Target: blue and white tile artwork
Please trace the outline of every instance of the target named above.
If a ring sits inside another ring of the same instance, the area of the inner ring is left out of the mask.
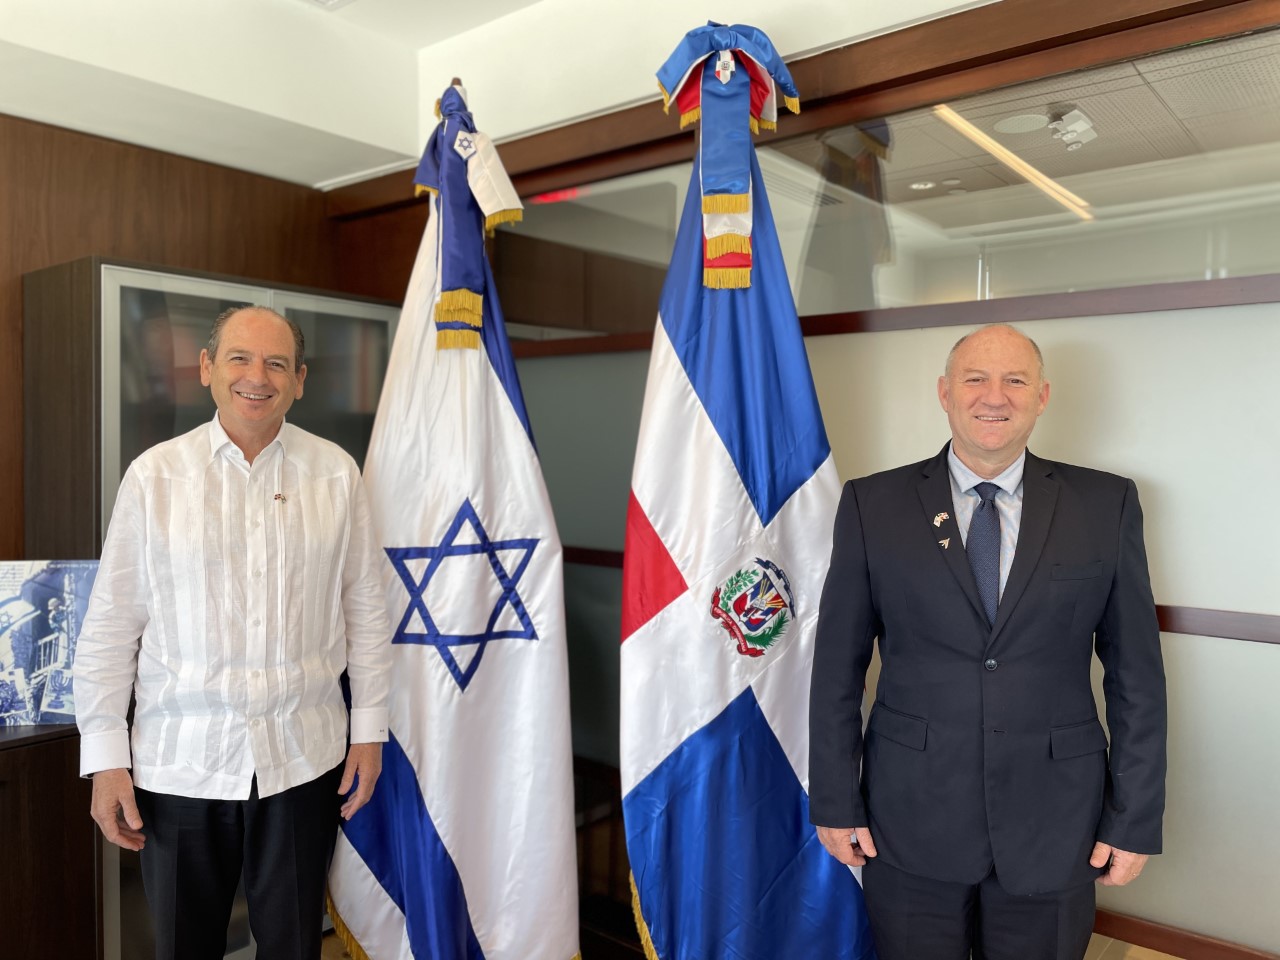
[[[0,561],[0,725],[75,722],[75,708],[71,669],[80,625],[84,618],[98,566],[97,561]]]

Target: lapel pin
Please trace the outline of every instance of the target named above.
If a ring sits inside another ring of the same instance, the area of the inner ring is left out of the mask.
[[[938,541],[939,545],[943,547],[944,550],[949,548],[950,538],[946,538]]]
[[[282,503],[286,502],[286,497],[281,493],[276,493],[273,499]]]
[[[939,512],[933,519],[933,524],[935,528],[940,527],[941,523],[949,518],[949,514],[946,512]]]

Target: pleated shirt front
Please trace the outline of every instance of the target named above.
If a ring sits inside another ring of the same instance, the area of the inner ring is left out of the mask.
[[[75,694],[81,735],[81,773],[131,765],[135,785],[156,792],[211,799],[246,799],[255,773],[263,798],[309,781],[341,762],[346,750],[348,716],[338,681],[344,669],[350,671],[352,742],[386,741],[390,650],[380,558],[358,469],[342,448],[287,423],[250,465],[214,416],[212,422],[147,451],[130,466],[120,487],[75,657]],[[137,699],[131,739],[125,721],[131,688]]]

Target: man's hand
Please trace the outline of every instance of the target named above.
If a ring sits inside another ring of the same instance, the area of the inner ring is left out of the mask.
[[[863,866],[868,858],[873,858],[878,854],[869,829],[865,827],[849,828],[834,828],[818,826],[817,831],[818,838],[828,853],[840,862],[850,866]]]
[[[382,765],[382,743],[367,743],[351,744],[342,779],[337,792],[341,795],[348,795],[340,811],[343,818],[348,820],[371,799]],[[351,790],[354,781],[357,789]]]
[[[129,771],[123,767],[98,771],[92,778],[91,814],[107,840],[125,849],[139,851],[144,846],[145,838],[142,832],[143,823],[137,808],[132,780]]]
[[[1096,842],[1089,862],[1093,867],[1107,869],[1097,880],[1099,884],[1107,886],[1124,886],[1138,877],[1149,858],[1147,854],[1140,854],[1124,851],[1101,842]]]

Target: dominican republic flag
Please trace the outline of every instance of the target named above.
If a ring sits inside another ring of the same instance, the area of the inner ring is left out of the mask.
[[[627,845],[635,888],[637,920],[650,957],[662,960],[863,960],[874,956],[860,888],[853,872],[825,853],[809,823],[807,717],[814,633],[839,488],[758,163],[752,150],[750,176],[754,212],[752,284],[743,290],[704,287],[699,168],[695,167],[659,309],[628,510],[623,581],[621,771]]]
[[[364,471],[376,530],[385,549],[387,610],[395,629],[390,729],[382,773],[370,804],[342,827],[329,880],[332,918],[353,957],[377,960],[571,960],[578,952],[576,863],[562,552],[482,242],[487,201],[462,203],[477,181],[468,166],[480,157],[492,178],[497,159],[471,125],[456,86],[442,98],[444,117],[431,143],[430,218],[409,284]],[[457,272],[467,279],[480,315],[460,321],[438,310],[444,249],[481,258]],[[471,231],[464,243],[455,242],[455,231]]]

